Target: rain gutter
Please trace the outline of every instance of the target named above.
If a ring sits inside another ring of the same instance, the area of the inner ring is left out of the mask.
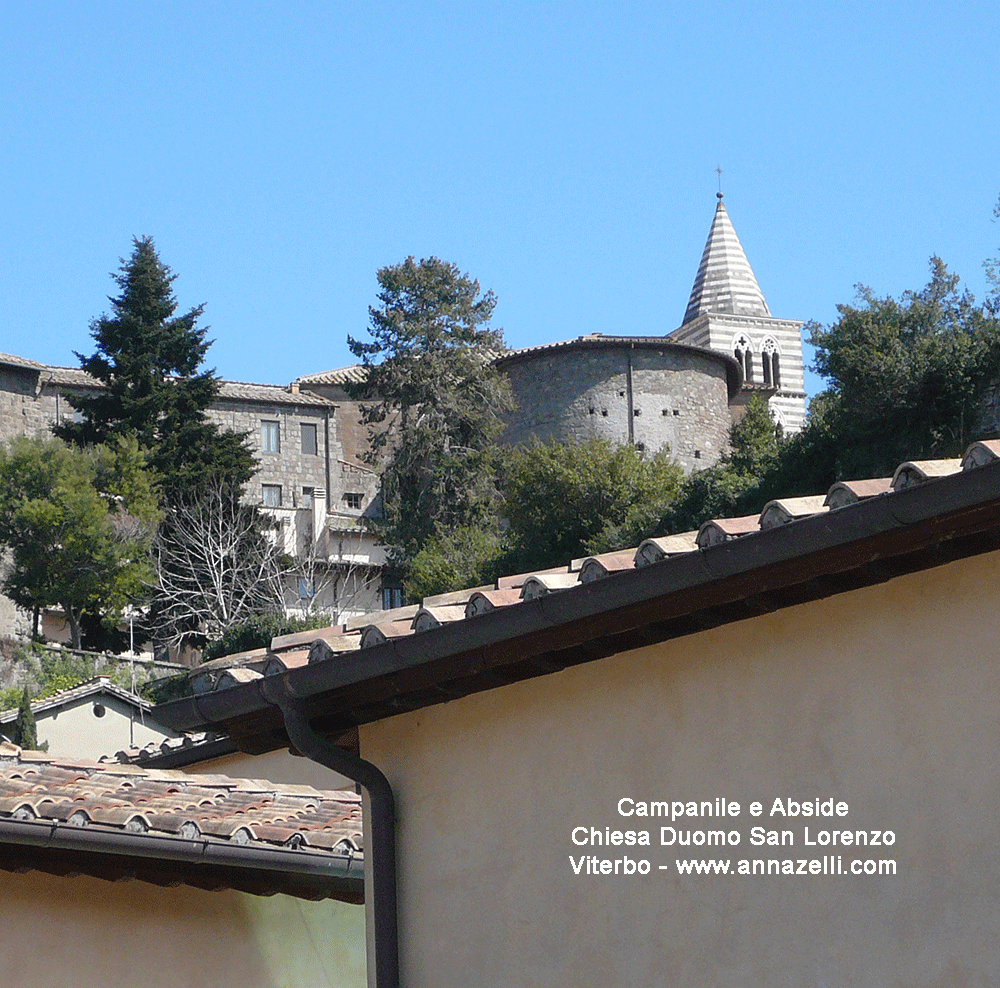
[[[376,988],[398,988],[399,980],[394,796],[389,782],[377,766],[325,740],[311,726],[304,702],[289,690],[285,676],[274,676],[262,681],[264,699],[281,710],[289,739],[297,751],[311,760],[353,781],[367,793],[371,812],[369,818],[370,836],[365,849],[371,871],[373,932]]]
[[[364,868],[364,855],[357,853],[339,855],[281,848],[266,848],[201,838],[196,839],[99,829],[92,825],[80,826],[59,821],[41,820],[16,820],[0,818],[0,843],[31,846],[39,848],[122,855],[197,865],[278,872],[336,881],[346,879],[361,881]]]

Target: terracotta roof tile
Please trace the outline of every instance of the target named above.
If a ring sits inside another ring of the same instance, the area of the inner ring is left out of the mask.
[[[48,822],[53,825],[83,827],[104,853],[79,857],[79,872],[107,877],[101,859],[116,851],[116,841],[127,835],[205,837],[241,842],[250,850],[287,845],[292,835],[302,835],[298,843],[329,856],[331,863],[345,851],[362,849],[361,798],[349,791],[320,791],[308,786],[275,784],[264,780],[230,779],[221,775],[196,776],[179,772],[65,759],[40,752],[27,752],[5,742],[0,747],[0,845],[17,845],[20,838],[4,822]],[[4,867],[18,859],[18,852],[8,847]],[[136,871],[141,873],[145,854],[138,852]],[[45,866],[23,851],[34,866]],[[252,869],[252,854],[245,867]],[[151,844],[150,857],[157,857]]]
[[[582,561],[579,571],[578,582],[585,583],[602,578],[612,573],[634,569],[637,549],[631,549],[623,552],[610,552],[588,557]]]
[[[889,478],[840,481],[824,495],[776,499],[768,503],[760,515],[707,520],[699,530],[647,539],[636,549],[620,550],[574,560],[563,566],[500,577],[494,586],[462,589],[430,597],[418,604],[353,618],[344,625],[298,635],[272,644],[304,647],[309,644],[309,664],[335,660],[347,642],[353,647],[371,648],[411,636],[416,631],[430,633],[496,610],[519,606],[552,592],[573,593],[583,584],[610,574],[625,574],[650,565],[666,565],[722,543],[759,535],[771,528],[895,493]],[[1000,439],[972,443],[962,460],[916,461],[901,464],[895,473],[896,488],[926,482],[1000,459]],[[188,679],[195,692],[223,685],[221,674],[215,673],[217,680],[203,680],[195,670]],[[230,685],[255,678],[254,669],[235,669],[226,682]],[[272,655],[265,672],[273,675],[287,669]],[[237,665],[244,656],[234,656]],[[292,664],[302,664],[297,655]]]
[[[699,548],[706,548],[735,538],[739,538],[759,531],[759,514],[735,518],[714,519],[704,523],[699,530],[696,539]]]
[[[476,591],[470,597],[466,607],[467,618],[487,613],[498,608],[506,607],[521,601],[521,591],[515,587],[510,589],[484,590]]]
[[[363,365],[356,364],[323,372],[300,376],[296,379],[299,384],[341,384],[346,382],[355,383],[363,383],[367,378],[367,372]]]
[[[872,497],[887,493],[891,490],[892,478],[880,478],[876,479],[837,482],[829,489],[824,503],[831,509],[839,508]]]
[[[421,607],[413,619],[412,629],[416,634],[451,623],[465,619],[466,615],[465,603],[429,607]]]
[[[0,364],[34,370],[45,370],[45,365],[26,358],[21,357],[4,353],[0,353]]]
[[[642,567],[678,555],[698,550],[697,537],[697,530],[663,537],[646,539],[639,547],[636,554],[636,567]]]
[[[538,573],[529,575],[525,580],[522,586],[522,598],[527,601],[554,592],[564,591],[579,584],[578,574],[568,573],[564,571],[555,573]]]
[[[939,459],[937,460],[911,461],[905,462],[899,465],[893,475],[891,485],[893,489],[897,491],[939,477],[945,476],[962,471],[962,459]]]
[[[759,526],[762,531],[828,510],[824,495],[809,496],[772,500],[765,505],[759,517]]]
[[[960,462],[963,470],[974,469],[1000,458],[1000,439],[976,441],[968,447]]]

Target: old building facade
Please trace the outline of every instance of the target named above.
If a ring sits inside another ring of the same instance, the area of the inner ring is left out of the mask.
[[[346,452],[338,431],[339,406],[329,398],[300,388],[296,383],[284,386],[224,381],[209,415],[222,429],[244,433],[259,465],[247,495],[268,509],[279,520],[278,536],[285,550],[303,564],[288,580],[285,603],[287,613],[302,614],[319,610],[341,620],[377,608],[380,602],[380,575],[385,553],[369,532],[367,522],[377,510],[378,478],[374,470],[363,465],[354,444]],[[71,397],[93,391],[100,384],[80,369],[45,365],[14,355],[0,354],[0,443],[17,436],[47,434],[51,427],[75,415]],[[25,620],[7,599],[0,596],[0,633],[25,632]]]

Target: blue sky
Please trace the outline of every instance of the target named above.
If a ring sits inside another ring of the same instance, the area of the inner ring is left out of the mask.
[[[364,334],[379,267],[415,254],[452,260],[499,296],[495,319],[515,347],[592,333],[667,333],[680,323],[714,210],[718,163],[728,209],[774,316],[830,322],[860,281],[887,295],[924,285],[929,255],[940,254],[978,296],[985,291],[982,261],[1000,253],[1000,227],[991,216],[1000,188],[1000,5],[993,3],[500,3],[97,3],[0,5],[4,58],[0,64],[0,349],[49,363],[74,364],[73,350],[90,353],[89,321],[106,309],[113,271],[136,235],[152,234],[162,257],[179,276],[174,286],[183,307],[206,302],[211,364],[226,378],[277,383],[351,362],[345,336]]]

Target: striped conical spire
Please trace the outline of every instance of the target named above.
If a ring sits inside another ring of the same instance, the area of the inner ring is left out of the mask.
[[[753,316],[771,316],[768,307],[734,229],[719,193],[717,209],[692,290],[682,326],[687,324],[701,314],[711,312]]]

